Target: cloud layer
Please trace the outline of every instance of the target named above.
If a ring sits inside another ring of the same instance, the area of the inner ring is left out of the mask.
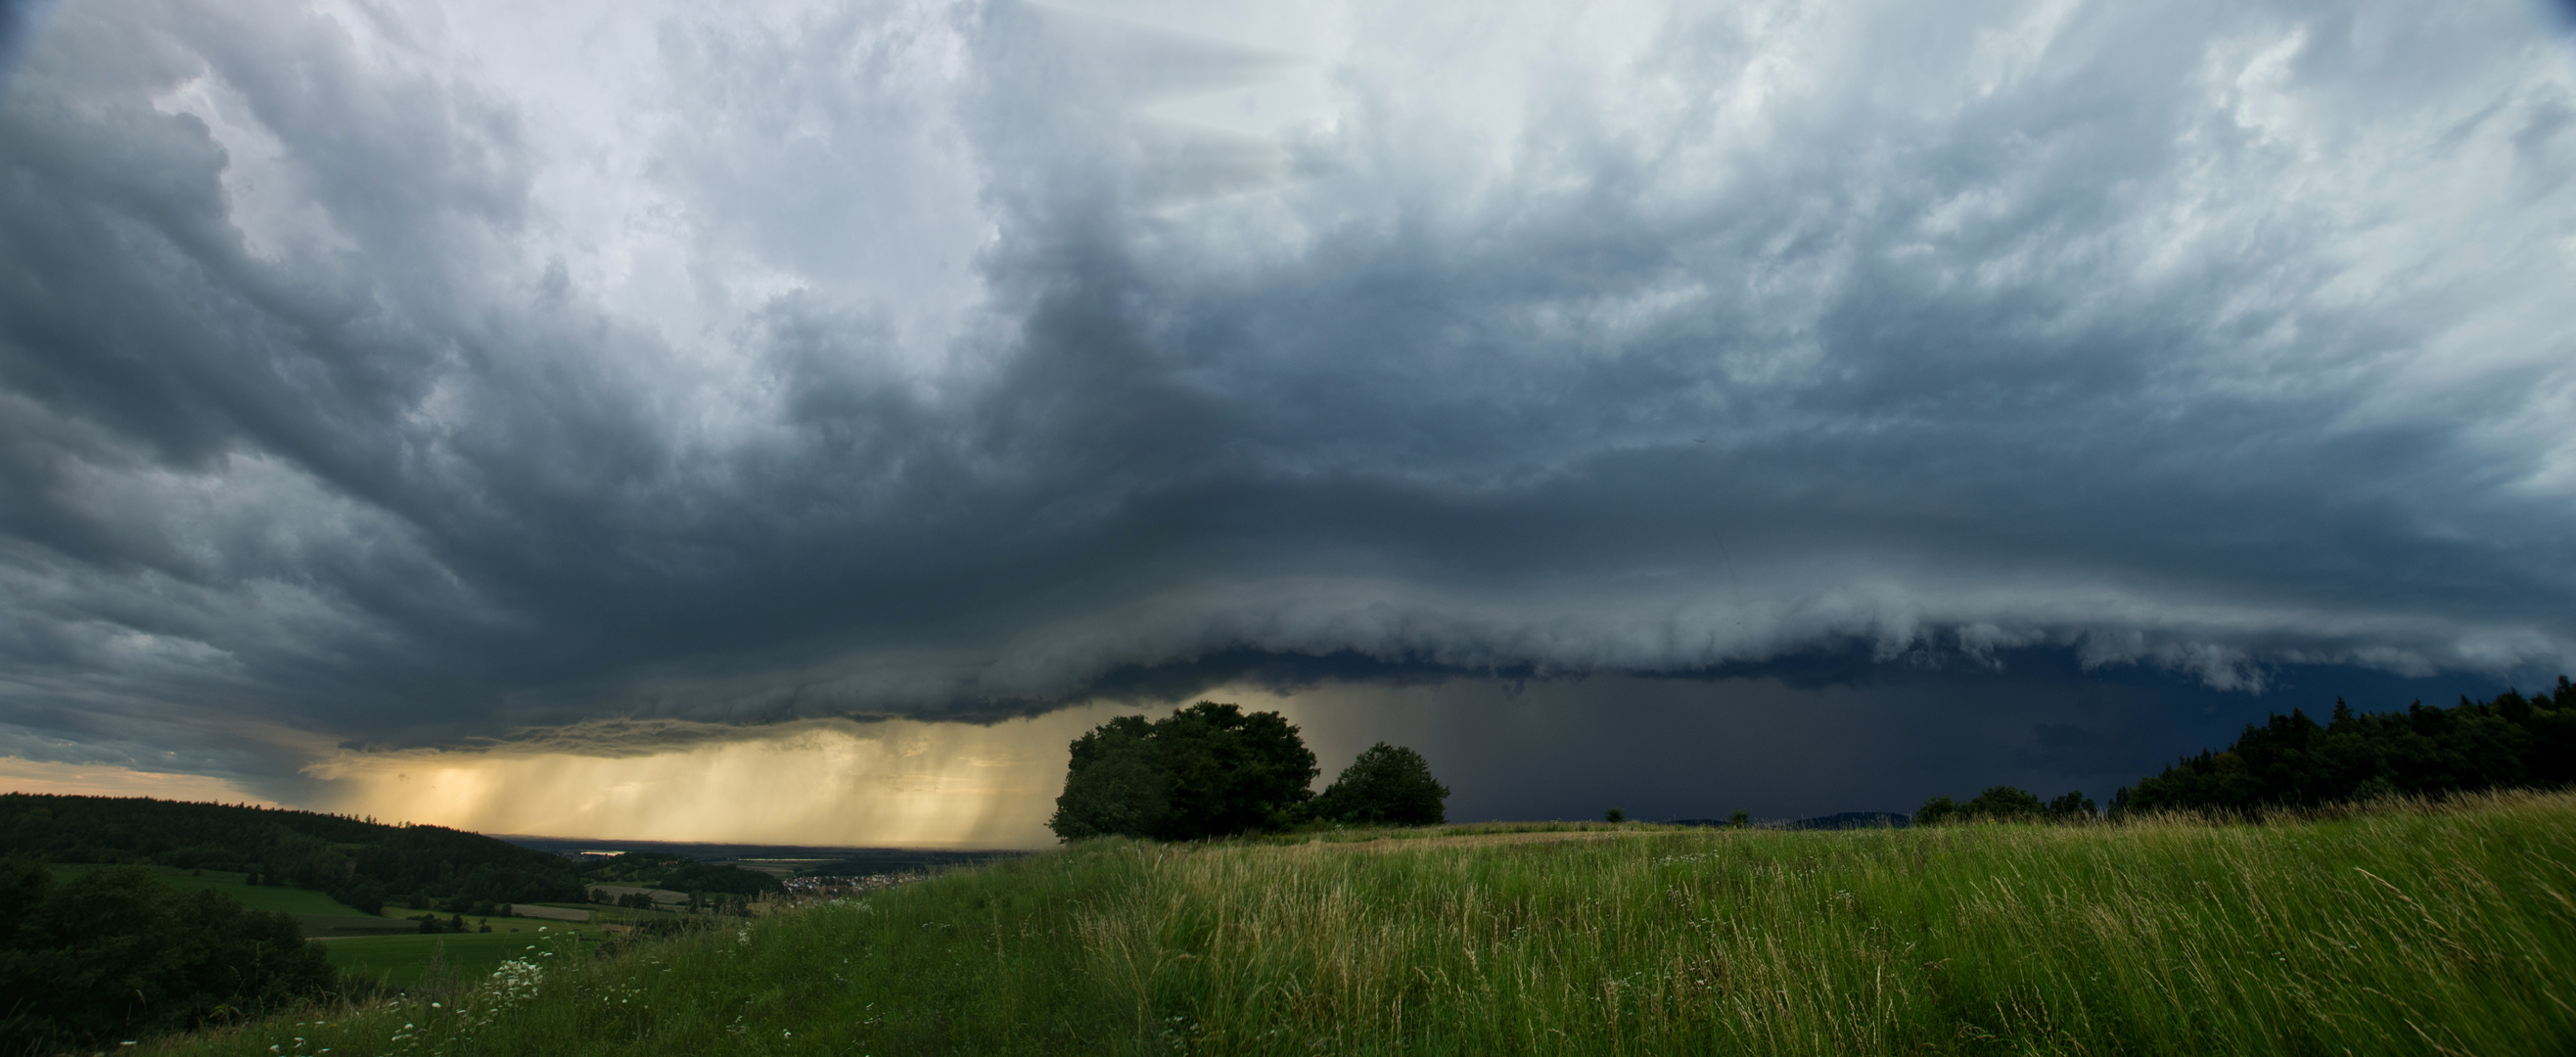
[[[2061,648],[2096,664],[2160,664],[2239,688],[2288,663],[2543,675],[2576,662],[2576,316],[2576,75],[2565,40],[2529,5],[1812,4],[1058,9],[1025,5],[821,4],[742,15],[624,5],[549,8],[70,0],[33,23],[0,105],[0,756],[257,774],[345,743],[419,744],[613,715],[733,723],[826,715],[991,716],[1081,697],[1102,679],[1236,650],[1546,673],[1682,673],[1860,643],[1880,658]]]

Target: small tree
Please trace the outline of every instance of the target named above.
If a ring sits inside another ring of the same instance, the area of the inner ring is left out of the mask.
[[[2097,815],[2096,803],[2079,791],[2069,791],[2046,804],[2046,814],[2049,819],[2062,822],[2090,820]]]
[[[1928,826],[1940,824],[1954,818],[1960,811],[1959,805],[1946,795],[1937,795],[1927,799],[1914,815],[1912,821],[1915,826]]]
[[[1623,823],[1626,819],[1624,809],[1617,807],[1609,807],[1604,814],[1605,822],[1616,823]]]
[[[1749,811],[1739,809],[1731,812],[1728,820],[1732,826],[1739,828],[1749,827],[1750,820]]]
[[[1424,757],[1414,750],[1381,742],[1362,752],[1313,803],[1312,814],[1320,820],[1355,824],[1416,826],[1440,824],[1445,821],[1445,799],[1450,790],[1435,780]]]

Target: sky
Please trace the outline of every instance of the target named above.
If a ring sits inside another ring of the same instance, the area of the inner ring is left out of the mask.
[[[475,3],[57,0],[0,16],[0,785],[251,800],[520,833],[645,839],[981,846],[1039,845],[1069,738],[1107,718],[1209,697],[1289,714],[1332,771],[1381,738],[1423,749],[1463,818],[1893,811],[2000,782],[2100,797],[2275,710],[2380,709],[2554,683],[2576,654],[2576,20],[2542,3],[1285,3]]]

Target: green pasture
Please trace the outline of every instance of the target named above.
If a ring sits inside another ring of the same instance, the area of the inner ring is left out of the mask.
[[[432,985],[470,985],[484,979],[505,960],[537,958],[545,951],[569,954],[575,942],[594,948],[601,940],[598,935],[551,927],[541,934],[536,923],[515,924],[521,931],[504,931],[500,919],[494,919],[494,933],[418,934],[343,937],[322,940],[336,967],[354,980],[378,984],[395,991],[415,990],[426,981]]]
[[[515,950],[529,965],[475,978],[454,946],[455,984],[332,1012],[327,1025],[290,1017],[163,1044],[165,1052],[257,1057],[306,1039],[307,1052],[573,1055],[792,1054],[2510,1054],[2576,1051],[2576,793],[2474,797],[2440,805],[2383,804],[2339,817],[2227,825],[2177,817],[2073,826],[1983,824],[1915,830],[1812,832],[1602,826],[1553,832],[1464,828],[1186,845],[1101,840],[671,939],[622,941],[604,958]]]
[[[249,909],[302,914],[369,917],[340,903],[319,892],[293,888],[247,885],[245,874],[225,871],[196,871],[170,867],[144,866],[135,868],[148,871],[175,885],[214,889],[234,898]],[[67,879],[100,867],[88,865],[51,865],[50,869],[60,878]]]
[[[283,912],[295,916],[305,935],[311,937],[386,932],[411,925],[364,913],[329,898],[325,893],[301,889],[246,884],[246,875],[238,872],[190,870],[170,867],[140,866],[176,886],[210,889],[229,895],[248,909]],[[98,867],[86,865],[50,865],[57,876],[67,879]]]

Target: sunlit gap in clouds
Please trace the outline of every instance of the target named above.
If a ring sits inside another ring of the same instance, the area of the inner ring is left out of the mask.
[[[1054,843],[1044,825],[1062,781],[1066,747],[1073,737],[1118,711],[1101,705],[987,725],[899,720],[819,720],[760,727],[660,727],[634,745],[579,728],[491,746],[341,752],[305,768],[323,786],[328,810],[487,832],[610,839],[855,846],[1026,848]]]
[[[307,792],[284,803],[218,777],[144,771],[114,764],[73,764],[0,757],[0,789],[22,792],[264,804],[491,833],[654,841],[976,848],[1041,848],[1057,843],[1045,826],[1062,786],[1070,741],[1118,714],[1164,715],[1173,706],[1097,703],[989,725],[897,719],[867,722],[825,719],[761,726],[673,722],[607,722],[527,732],[507,741],[393,750],[334,750],[303,768]],[[1282,712],[1303,725],[1329,776],[1374,738],[1376,694],[1348,690],[1303,696],[1229,685],[1196,696]]]
[[[481,832],[627,840],[856,846],[1040,848],[1056,843],[1045,825],[1061,789],[1070,741],[1117,714],[1165,714],[1171,706],[1097,703],[989,725],[911,720],[813,720],[751,728],[703,724],[599,724],[537,732],[497,744],[376,751],[341,750],[304,768],[318,788],[313,808],[389,821],[434,824]],[[1372,693],[1295,694],[1227,685],[1196,696],[1239,703],[1249,710],[1277,710],[1302,726],[1329,777],[1377,736]]]

